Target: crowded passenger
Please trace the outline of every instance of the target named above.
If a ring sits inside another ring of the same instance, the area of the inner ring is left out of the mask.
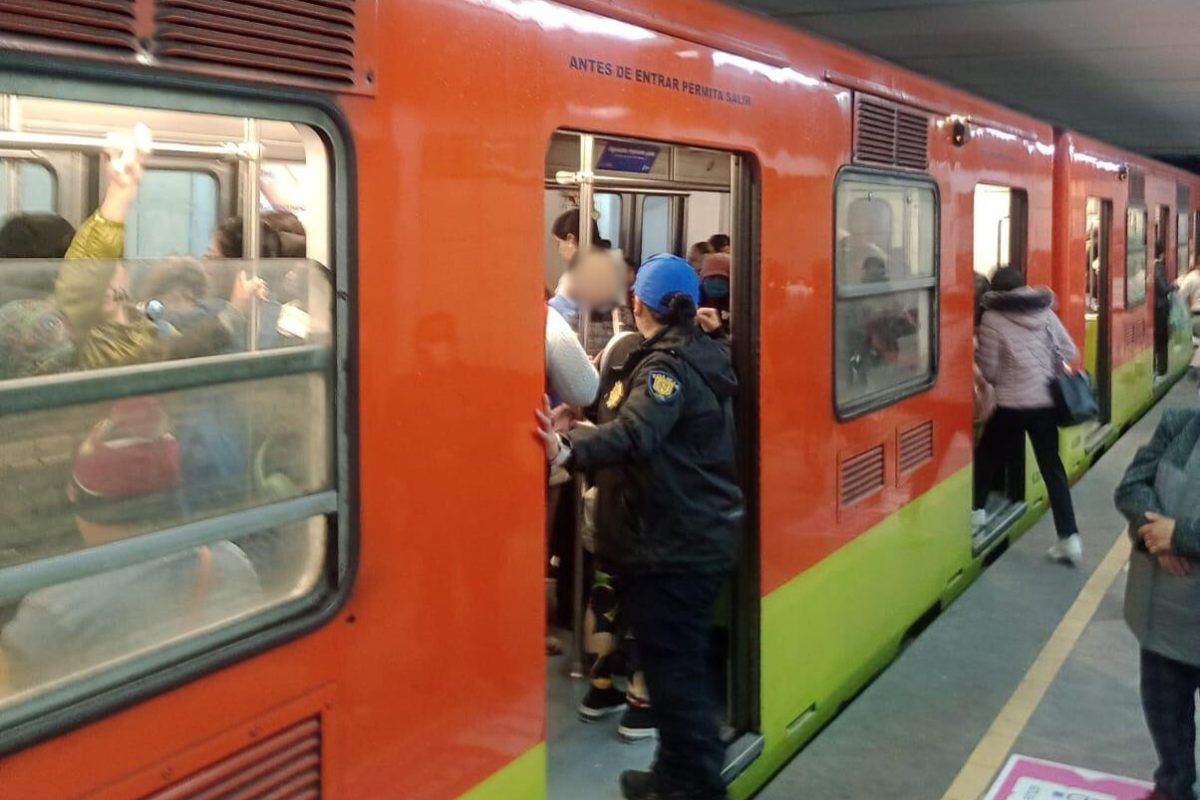
[[[1168,350],[1170,335],[1169,323],[1177,289],[1168,277],[1165,260],[1161,256],[1155,260],[1154,269],[1155,290],[1154,321],[1154,331],[1156,374],[1161,376],[1167,374],[1169,368],[1168,359]]]
[[[1178,279],[1178,287],[1180,296],[1192,317],[1192,328],[1194,337],[1200,338],[1200,264],[1194,264],[1191,269]]]
[[[558,244],[558,252],[564,263],[570,265],[575,259],[581,246],[580,213],[580,208],[572,208],[558,216],[552,225],[551,232]],[[598,226],[595,220],[590,220],[591,234],[590,240],[595,247],[599,247],[601,239]]]
[[[707,241],[703,241],[693,244],[689,249],[687,261],[699,275],[706,258],[715,252],[712,245]]]
[[[14,617],[0,632],[0,659],[6,666],[12,689],[30,688],[113,661],[149,647],[160,646],[190,632],[224,621],[259,606],[263,592],[246,554],[228,540],[35,591],[21,599]],[[180,448],[163,408],[150,398],[119,402],[79,448],[67,492],[83,547],[94,547],[135,536],[148,529],[160,529],[180,520],[179,494],[183,483]]]
[[[987,422],[995,411],[996,402],[994,389],[984,376],[977,359],[973,361],[974,381],[974,442],[978,445]],[[975,273],[975,282],[974,348],[977,353],[979,349],[979,329],[984,313],[984,299],[992,288],[990,280],[983,274]],[[977,515],[975,519],[986,522],[985,515]]]
[[[635,287],[635,321],[645,341],[627,360],[620,378],[604,402],[613,404],[616,418],[593,428],[577,427],[566,432],[554,423],[549,405],[539,415],[539,432],[549,463],[583,474],[614,470],[617,518],[609,529],[597,529],[596,554],[622,577],[619,600],[638,638],[638,650],[659,734],[659,747],[652,772],[623,772],[620,786],[626,799],[711,800],[727,797],[721,773],[726,752],[718,728],[708,654],[716,597],[735,563],[744,511],[736,467],[732,399],[737,385],[727,345],[702,332],[695,322],[700,294],[699,276],[683,258],[662,254],[642,265]]]
[[[729,254],[717,253],[707,256],[699,273],[701,281],[701,296],[700,307],[715,309],[722,318],[724,328],[727,332],[730,315],[731,289],[731,260]]]
[[[582,339],[583,335],[581,316],[585,309],[588,314],[586,347],[589,358],[598,356],[613,336],[623,330],[632,330],[634,326],[632,314],[623,302],[626,286],[626,272],[609,251],[594,248],[584,252],[577,252],[568,271],[560,283],[559,290],[548,304],[563,316]]]
[[[731,236],[719,233],[710,237],[708,243],[712,249],[712,253],[727,254],[731,253]]]
[[[1071,497],[1068,477],[1059,453],[1058,430],[1050,384],[1064,370],[1064,364],[1078,359],[1078,349],[1054,311],[1055,295],[1047,288],[1029,287],[1021,270],[1008,266],[997,271],[992,280],[992,290],[983,297],[984,312],[979,329],[978,363],[984,377],[994,388],[997,407],[984,430],[976,458],[973,523],[977,528],[986,523],[987,492],[1007,465],[1021,458],[1027,433],[1050,498],[1058,539],[1048,553],[1050,558],[1077,566],[1082,562],[1082,546]]]
[[[1124,615],[1141,648],[1141,697],[1144,714],[1160,763],[1154,775],[1155,793],[1147,800],[1196,800],[1195,697],[1200,685],[1200,635],[1196,620],[1200,601],[1200,411],[1166,411],[1150,443],[1138,452],[1115,493],[1116,505],[1127,520],[1134,545],[1129,566]]]
[[[58,215],[45,213],[32,214],[18,213],[8,217],[0,228],[0,263],[14,260],[61,261],[65,256],[75,232],[70,223]],[[5,263],[0,269],[0,308],[16,300],[46,300],[53,292],[58,269],[45,264],[24,264]]]

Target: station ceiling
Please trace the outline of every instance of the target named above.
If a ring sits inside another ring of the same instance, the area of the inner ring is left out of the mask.
[[[793,27],[822,35],[1043,119],[1135,151],[1200,169],[1200,3],[1196,0],[730,0],[733,4],[765,14]]]

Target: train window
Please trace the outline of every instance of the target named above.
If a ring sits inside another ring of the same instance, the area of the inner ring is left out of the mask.
[[[1014,267],[1024,272],[1025,266],[1028,216],[1027,211],[1027,196],[1026,192],[1006,187],[981,184],[975,188],[974,209],[974,271],[985,276],[990,280],[999,268]]]
[[[594,203],[598,216],[597,223],[601,239],[608,241],[612,247],[618,249],[622,248],[622,198],[619,194],[607,193],[596,193]]]
[[[53,170],[47,165],[31,159],[0,159],[0,216],[12,213],[55,213],[57,209],[57,179]]]
[[[1177,275],[1182,275],[1188,271],[1190,263],[1191,243],[1190,214],[1185,211],[1177,214],[1177,252],[1176,271]]]
[[[666,196],[652,195],[645,198],[643,207],[641,252],[642,260],[658,254],[672,252],[671,219],[671,198]]]
[[[227,648],[231,642],[313,614],[340,581],[332,566],[344,551],[345,456],[337,326],[346,315],[333,272],[317,260],[295,257],[231,258],[247,226],[218,229],[218,180],[207,170],[147,169],[137,204],[114,205],[112,190],[99,210],[128,209],[126,225],[97,213],[78,229],[69,257],[0,261],[0,719],[0,733],[50,709],[93,700],[93,694]],[[264,157],[276,145],[305,156],[307,196],[296,199],[304,214],[261,215],[262,235],[288,239],[291,249],[326,255],[336,240],[330,206],[332,173],[326,135],[301,123],[263,122],[271,131]],[[159,111],[152,116],[164,125],[154,152],[186,151],[188,157],[226,163],[230,153],[261,153],[240,145],[244,119]],[[139,120],[140,109],[106,106],[98,116],[90,104],[60,102],[52,108],[63,125],[90,118]],[[104,160],[107,138],[75,136],[82,153]],[[245,209],[255,225],[258,208]]]
[[[218,222],[219,185],[215,173],[172,169],[146,169],[137,198],[130,209],[126,222],[125,255],[130,258],[150,258],[172,256],[202,257],[207,251]]]
[[[1148,253],[1147,224],[1147,210],[1143,207],[1129,207],[1127,215],[1126,273],[1126,308],[1135,307],[1145,303],[1147,294],[1147,261]]]
[[[848,170],[839,178],[836,191],[835,394],[839,417],[851,417],[894,402],[928,388],[935,380],[937,343],[938,199],[934,184],[924,180]]]

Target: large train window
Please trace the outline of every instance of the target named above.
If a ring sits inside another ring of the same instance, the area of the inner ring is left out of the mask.
[[[1145,207],[1129,207],[1127,214],[1126,272],[1126,287],[1125,308],[1132,308],[1145,303],[1147,294],[1147,261],[1148,253],[1147,224],[1147,211]]]
[[[990,280],[999,268],[1013,267],[1025,272],[1028,215],[1027,210],[1027,194],[1023,191],[1001,186],[981,184],[975,188],[974,209],[974,271]]]
[[[0,217],[15,213],[53,213],[57,211],[57,179],[52,167],[33,158],[0,158]]]
[[[894,402],[928,388],[936,377],[939,202],[935,185],[927,180],[845,169],[836,187],[835,304],[835,395],[839,417],[848,418]]]
[[[344,387],[339,378],[346,343],[336,335],[346,315],[344,277],[329,268],[341,240],[332,182],[336,138],[321,113],[296,107],[297,123],[18,97],[29,146],[69,150],[106,177],[99,205],[77,229],[57,217],[32,239],[42,251],[0,259],[0,720],[0,747],[29,721],[82,702],[96,709],[117,685],[165,686],[184,664],[189,674],[316,620],[345,579],[347,487]],[[306,179],[291,212],[267,212],[262,206],[263,162],[271,157],[300,162]],[[240,216],[221,221],[219,193],[242,200]],[[133,130],[142,121],[152,130],[152,152],[139,154]],[[136,163],[187,158],[196,169],[138,168]],[[18,214],[3,224],[31,225]],[[216,174],[237,183],[221,188]]]

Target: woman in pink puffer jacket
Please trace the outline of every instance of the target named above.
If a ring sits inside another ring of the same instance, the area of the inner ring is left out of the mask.
[[[1020,459],[1026,433],[1030,439],[1040,472],[1047,487],[1059,541],[1049,551],[1050,558],[1078,565],[1083,555],[1070,492],[1069,481],[1059,453],[1058,433],[1050,384],[1064,369],[1063,365],[1078,359],[1079,351],[1054,311],[1055,297],[1049,289],[1028,287],[1021,271],[1010,267],[997,271],[992,282],[993,290],[982,299],[985,311],[979,328],[976,361],[986,380],[994,387],[997,409],[985,428],[976,460],[974,522],[983,523],[988,491],[1008,463]]]

